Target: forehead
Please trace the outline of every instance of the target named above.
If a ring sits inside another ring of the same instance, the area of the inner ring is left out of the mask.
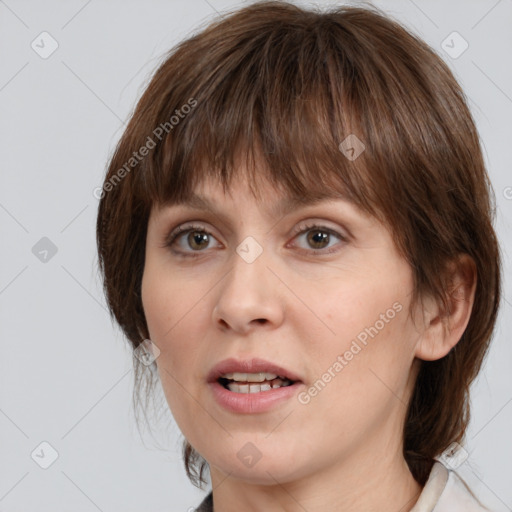
[[[189,193],[180,198],[155,207],[156,211],[153,211],[157,219],[165,219],[176,214],[188,212],[193,215],[197,213],[210,215],[227,223],[232,223],[235,218],[241,218],[247,210],[249,203],[255,204],[261,215],[273,223],[278,220],[302,211],[307,214],[321,213],[314,207],[322,207],[322,215],[327,215],[343,219],[347,226],[359,231],[371,229],[380,224],[385,224],[372,214],[363,210],[345,193],[337,188],[324,186],[313,189],[308,189],[308,194],[294,194],[283,187],[277,188],[269,182],[261,182],[257,189],[257,197],[254,196],[247,180],[242,181],[237,179],[224,188],[218,180],[205,179],[200,181],[198,185],[192,188]]]
[[[309,189],[307,193],[294,193],[281,186],[277,187],[265,179],[261,179],[256,187],[249,186],[249,181],[245,177],[242,179],[236,178],[229,186],[224,188],[220,182],[211,178],[205,178],[182,197],[164,205],[168,207],[182,207],[204,211],[215,211],[222,208],[226,201],[234,202],[235,207],[243,208],[249,201],[256,201],[261,209],[270,216],[281,216],[300,208],[316,205],[325,201],[340,201],[358,209],[354,201],[339,187],[326,186]]]

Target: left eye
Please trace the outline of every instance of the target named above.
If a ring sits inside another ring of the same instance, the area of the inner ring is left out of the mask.
[[[328,253],[335,252],[332,250],[321,251],[329,246],[332,236],[342,241],[345,241],[345,237],[331,229],[324,226],[313,225],[311,226],[306,226],[301,229],[297,236],[298,239],[305,237],[307,243],[311,249],[304,249],[313,252],[320,252]]]

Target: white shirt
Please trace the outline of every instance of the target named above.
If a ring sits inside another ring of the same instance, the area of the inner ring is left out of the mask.
[[[428,479],[419,498],[411,512],[489,512],[489,510],[483,507],[472,494],[467,485],[455,471],[447,469],[442,463],[435,461]]]

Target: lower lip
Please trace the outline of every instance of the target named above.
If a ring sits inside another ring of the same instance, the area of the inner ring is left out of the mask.
[[[297,394],[298,390],[304,384],[297,382],[291,385],[260,392],[256,393],[238,393],[230,391],[222,386],[219,382],[212,382],[210,385],[217,403],[227,410],[238,413],[259,413],[266,412],[272,409],[290,399]]]

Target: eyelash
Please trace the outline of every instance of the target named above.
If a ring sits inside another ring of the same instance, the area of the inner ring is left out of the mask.
[[[175,245],[179,238],[191,232],[196,231],[207,235],[211,237],[215,238],[213,234],[200,225],[185,225],[177,228],[167,236],[166,241],[163,247],[168,247],[170,248]],[[312,223],[314,224],[304,224],[295,229],[293,234],[294,238],[315,229],[322,232],[340,239],[341,242],[346,242],[347,238],[334,230],[322,225]],[[302,249],[301,250],[309,254],[319,254],[323,255],[338,252],[339,248],[334,250],[332,249],[312,249],[308,250]],[[179,255],[186,258],[193,258],[202,256],[205,251],[194,251],[185,253],[178,251],[172,251]]]

